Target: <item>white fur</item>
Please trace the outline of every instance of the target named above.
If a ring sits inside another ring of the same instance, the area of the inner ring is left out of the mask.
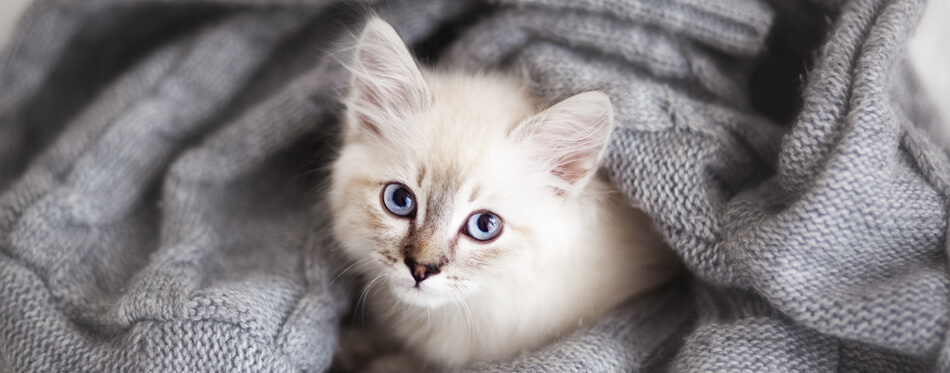
[[[667,280],[675,267],[672,256],[659,237],[650,230],[647,216],[629,206],[595,171],[613,125],[608,98],[602,93],[583,93],[539,113],[538,105],[519,81],[501,76],[419,71],[396,33],[384,21],[372,19],[356,47],[355,81],[363,79],[347,98],[346,135],[340,156],[334,165],[329,200],[334,219],[333,233],[368,281],[368,309],[413,350],[430,361],[451,365],[504,358],[538,346],[598,316],[622,302]],[[448,258],[440,273],[415,285],[402,252],[409,233],[425,234],[425,247]],[[419,211],[413,220],[388,213],[380,202],[381,189],[390,182],[400,182],[414,192]],[[490,210],[505,222],[501,235],[492,242],[479,242],[460,232],[468,216],[478,210]],[[376,97],[367,101],[364,89],[393,92],[428,92],[430,100]],[[390,71],[401,71],[411,76],[402,78],[367,70],[361,58],[391,61]],[[427,204],[437,196],[445,218],[426,223]],[[580,178],[563,179],[557,168],[570,167],[581,172]],[[390,47],[362,43],[366,40],[386,40]],[[361,124],[361,118],[373,118],[372,127]],[[411,77],[418,72],[423,80]]]

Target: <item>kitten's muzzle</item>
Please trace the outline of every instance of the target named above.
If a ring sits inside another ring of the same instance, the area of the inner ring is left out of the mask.
[[[409,269],[412,276],[415,280],[417,285],[424,280],[433,275],[440,273],[440,269],[438,265],[424,264],[418,262],[412,258],[408,257],[404,260]]]

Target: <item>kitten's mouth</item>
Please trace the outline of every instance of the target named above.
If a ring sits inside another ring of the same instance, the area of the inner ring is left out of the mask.
[[[390,283],[393,295],[401,302],[420,307],[433,308],[441,305],[446,302],[446,298],[430,285],[424,282],[416,283],[409,281],[405,282],[401,281],[394,281]]]

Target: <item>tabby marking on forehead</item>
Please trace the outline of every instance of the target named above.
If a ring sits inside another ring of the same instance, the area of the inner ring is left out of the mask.
[[[425,165],[420,165],[418,173],[417,184],[417,185],[422,186],[425,179],[426,173],[426,169]]]
[[[480,191],[480,187],[476,184],[472,189],[469,200],[470,204],[471,203],[478,199]]]
[[[428,229],[434,229],[434,227],[442,223],[447,219],[451,217],[449,214],[449,208],[454,205],[454,195],[458,190],[459,186],[457,182],[457,178],[446,178],[432,184],[432,189],[428,191],[423,226]],[[451,176],[451,174],[444,174],[441,175]]]

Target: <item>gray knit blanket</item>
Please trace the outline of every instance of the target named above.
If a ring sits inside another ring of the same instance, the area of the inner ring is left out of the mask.
[[[595,88],[610,93],[619,125],[610,144],[605,169],[632,204],[644,210],[690,271],[681,278],[548,345],[507,361],[477,364],[461,370],[497,372],[905,372],[950,371],[950,274],[947,255],[950,190],[950,153],[940,126],[905,59],[905,45],[922,12],[923,0],[394,0],[381,3],[319,0],[37,0],[0,59],[0,372],[318,372],[328,369],[360,288],[350,280],[335,280],[341,271],[319,196],[336,143],[338,99],[349,78],[340,66],[350,40],[370,10],[386,17],[429,65],[510,71],[524,77],[537,95],[552,100]]]

